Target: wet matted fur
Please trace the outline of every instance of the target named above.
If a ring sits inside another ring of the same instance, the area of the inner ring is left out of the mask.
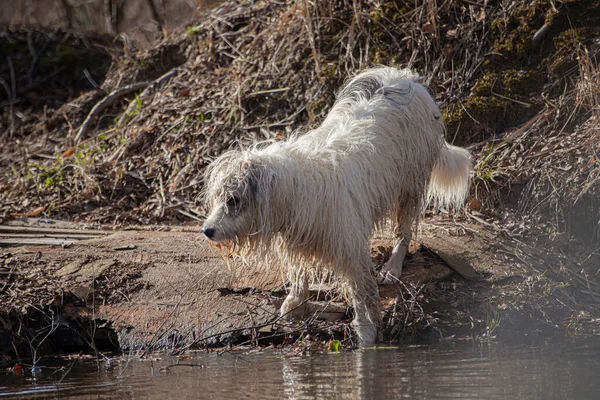
[[[418,83],[419,77],[410,70],[382,67],[361,72],[344,87],[322,125],[302,136],[294,136],[284,141],[258,145],[246,150],[226,152],[209,166],[206,177],[206,198],[211,210],[202,229],[212,241],[234,244],[239,251],[252,251],[262,255],[277,254],[282,265],[291,265],[292,289],[281,309],[282,314],[291,311],[307,298],[306,276],[316,269],[327,268],[339,278],[355,310],[354,326],[362,343],[375,343],[381,319],[377,284],[370,256],[369,240],[375,227],[389,218],[394,224],[398,243],[380,278],[388,281],[398,279],[411,233],[425,205],[432,203],[439,207],[461,206],[468,191],[471,163],[468,151],[449,145],[443,138],[445,128],[440,111],[425,87]]]

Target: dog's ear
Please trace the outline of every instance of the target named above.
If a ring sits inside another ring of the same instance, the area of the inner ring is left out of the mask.
[[[273,186],[275,177],[271,168],[259,163],[248,161],[250,163],[248,168],[249,186],[253,198],[263,200],[270,198],[271,190]]]

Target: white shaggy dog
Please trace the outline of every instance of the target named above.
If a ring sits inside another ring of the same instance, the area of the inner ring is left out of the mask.
[[[375,343],[381,318],[378,288],[370,256],[369,240],[375,227],[390,218],[394,224],[398,242],[382,272],[382,279],[390,282],[399,278],[405,254],[420,213],[426,204],[432,203],[439,207],[461,206],[468,191],[471,163],[468,151],[449,145],[443,138],[445,128],[440,111],[425,87],[418,83],[419,76],[408,70],[383,67],[364,71],[349,82],[339,94],[335,104],[320,127],[304,135],[242,151],[231,151],[224,154],[208,168],[206,179],[207,200],[212,209],[203,226],[203,231],[210,240],[235,244],[238,249],[258,251],[264,255],[274,250],[280,255],[281,262],[292,266],[292,288],[280,311],[284,315],[302,304],[308,295],[307,274],[319,268],[327,268],[341,279],[347,296],[352,300],[355,312],[354,325],[361,343]]]

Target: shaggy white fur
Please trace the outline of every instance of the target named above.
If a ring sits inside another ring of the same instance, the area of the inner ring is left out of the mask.
[[[257,145],[247,150],[226,152],[209,167],[206,178],[207,200],[212,209],[204,224],[203,231],[212,241],[232,243],[242,252],[252,250],[265,255],[275,250],[284,265],[292,265],[293,288],[280,310],[285,315],[307,299],[306,275],[318,268],[327,268],[340,278],[355,310],[354,324],[361,343],[375,343],[381,320],[377,283],[370,258],[369,241],[374,228],[389,218],[393,221],[399,241],[380,277],[385,281],[393,281],[399,277],[407,246],[422,209],[429,201],[438,207],[461,206],[468,191],[471,164],[469,152],[444,142],[444,125],[440,111],[425,87],[418,83],[419,76],[410,70],[382,67],[364,71],[350,81],[340,93],[335,104],[320,127],[304,135],[292,137],[285,141]]]

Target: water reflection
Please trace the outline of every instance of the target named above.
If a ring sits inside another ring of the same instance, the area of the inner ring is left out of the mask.
[[[573,343],[556,346],[504,346],[495,344],[473,345],[457,345],[442,347],[418,347],[399,349],[362,350],[346,354],[336,354],[307,358],[288,357],[282,359],[283,369],[284,392],[287,399],[324,398],[381,399],[414,398],[424,399],[431,398],[487,399],[520,398],[597,398],[600,393],[600,381],[596,378],[600,372],[600,344],[597,339],[589,343]]]
[[[366,349],[352,352],[297,357],[274,351],[240,355],[226,353],[219,357],[215,354],[199,354],[195,359],[179,361],[191,365],[166,367],[178,361],[174,359],[147,361],[133,360],[108,364],[88,361],[77,361],[66,377],[62,377],[54,366],[49,365],[37,374],[36,381],[30,374],[18,377],[0,373],[0,397],[47,398],[117,398],[144,399],[183,398],[216,399],[318,399],[339,398],[350,399],[449,398],[472,399],[530,398],[559,399],[568,398],[587,399],[599,398],[600,382],[597,378],[600,373],[600,338],[590,340],[549,345],[519,346],[505,346],[497,343],[477,345],[471,344],[458,344],[430,347],[407,347],[396,349]],[[202,363],[206,368],[190,366]]]

